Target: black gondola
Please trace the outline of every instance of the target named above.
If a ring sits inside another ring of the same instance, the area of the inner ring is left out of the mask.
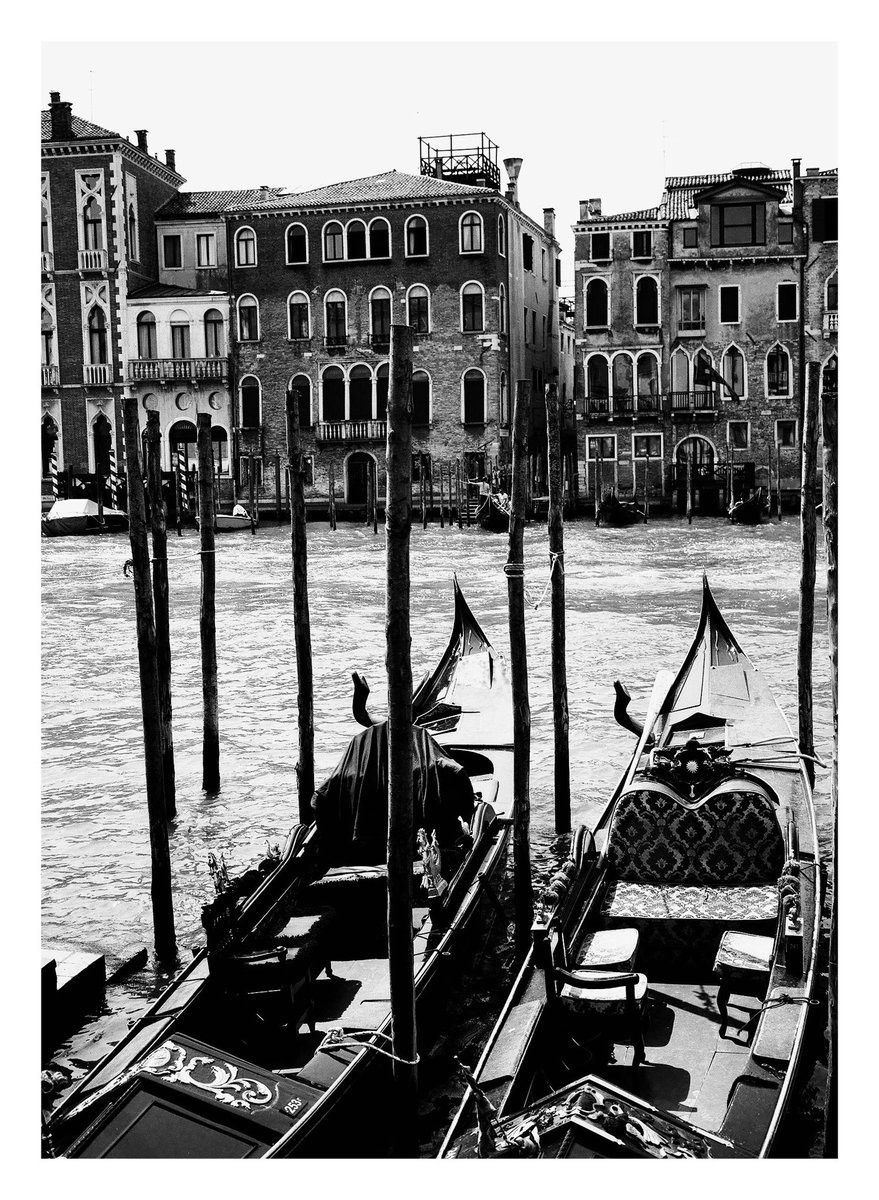
[[[488,530],[499,532],[509,531],[510,503],[495,493],[491,493],[484,496],[476,515],[476,520],[481,527]]]
[[[769,501],[764,495],[764,490],[761,485],[751,497],[745,500],[740,500],[731,505],[728,511],[729,520],[734,523],[749,525],[754,525],[769,522]]]
[[[627,503],[620,501],[614,492],[610,492],[603,498],[599,507],[599,519],[601,523],[616,527],[624,527],[644,522],[645,510],[632,503]]]

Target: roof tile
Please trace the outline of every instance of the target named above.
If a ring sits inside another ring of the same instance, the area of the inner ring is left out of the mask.
[[[120,138],[120,134],[96,125],[73,114],[71,120],[73,135],[74,139],[91,139]],[[42,110],[41,115],[41,141],[46,142],[52,141],[51,130],[51,117],[50,110]]]

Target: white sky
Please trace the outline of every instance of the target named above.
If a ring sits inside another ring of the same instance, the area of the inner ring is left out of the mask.
[[[520,201],[524,210],[540,222],[543,207],[554,207],[562,255],[563,294],[573,291],[573,234],[580,198],[601,197],[606,214],[659,203],[664,175],[724,172],[748,160],[789,168],[792,155],[822,169],[837,166],[837,55],[833,43],[558,42],[554,43],[301,43],[281,41],[274,43],[46,43],[43,47],[41,104],[54,89],[73,104],[75,113],[133,139],[135,128],[148,128],[151,153],[174,147],[187,191],[277,185],[299,190],[394,169],[418,174],[418,136],[483,131],[499,145],[499,158],[521,156]],[[791,103],[802,87],[816,88],[820,103]]]

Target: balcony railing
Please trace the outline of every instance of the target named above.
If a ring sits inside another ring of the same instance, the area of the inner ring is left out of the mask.
[[[112,364],[84,364],[83,368],[84,384],[87,386],[98,386],[110,384],[112,380]]]
[[[347,350],[348,346],[353,343],[353,339],[346,336],[338,335],[324,337],[324,345],[325,349],[328,354],[344,354]]]
[[[103,249],[98,250],[80,250],[78,253],[78,266],[80,270],[104,270],[107,266],[107,252]]]
[[[378,353],[389,353],[390,345],[390,332],[386,333],[372,333],[369,337],[369,343],[372,349]]]
[[[679,412],[714,412],[717,407],[717,393],[713,390],[703,390],[705,391],[687,392],[675,391],[668,393],[671,410],[673,414]]]
[[[41,372],[42,386],[46,387],[57,386],[59,382],[59,368],[57,364],[41,364]]]
[[[823,324],[823,329],[825,337],[829,336],[832,332],[834,334],[838,333],[838,311],[830,311],[824,313]]]
[[[201,359],[141,359],[130,361],[128,367],[128,376],[130,381],[147,380],[151,381],[172,380],[221,380],[226,378],[228,374],[227,359],[220,357]]]
[[[316,424],[315,434],[318,441],[327,442],[372,441],[385,441],[387,434],[387,425],[385,420],[366,420],[358,421],[323,422]]]
[[[612,397],[589,397],[586,401],[586,416],[595,419],[609,419],[613,417],[631,417],[638,414],[662,412],[662,395],[644,395],[632,396],[628,395]]]
[[[54,256],[52,252],[41,252],[41,271],[47,272],[54,270]]]

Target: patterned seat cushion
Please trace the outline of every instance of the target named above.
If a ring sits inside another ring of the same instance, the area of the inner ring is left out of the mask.
[[[608,1016],[624,1015],[626,1007],[626,991],[625,986],[610,988],[590,988],[585,983],[583,987],[574,987],[566,983],[561,989],[560,997],[564,1006],[570,1011],[596,1013]],[[635,1003],[640,1006],[643,1002],[647,992],[647,977],[638,973],[634,991]],[[584,974],[586,978],[595,971]]]
[[[747,886],[704,886],[664,885],[616,880],[609,884],[601,909],[602,917],[617,920],[703,920],[733,922],[775,919],[778,903],[776,883]]]

